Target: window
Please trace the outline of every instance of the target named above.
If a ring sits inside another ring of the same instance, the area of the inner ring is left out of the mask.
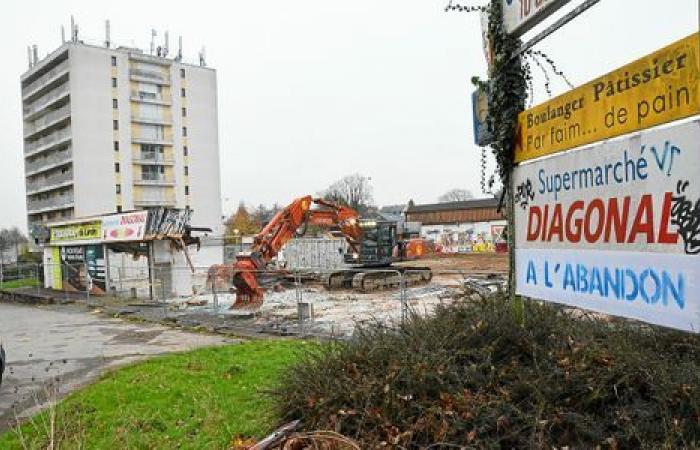
[[[181,88],[181,97],[184,97],[182,98],[186,97],[186,90],[185,88]]]
[[[122,207],[121,205],[117,205],[116,210],[119,213],[123,212],[122,211]]]
[[[187,136],[187,127],[182,127],[182,136],[185,137]]]
[[[114,67],[118,66],[117,65],[117,60],[116,56],[112,56],[111,59],[111,65]]]
[[[164,140],[164,131],[165,129],[163,125],[141,125],[140,130],[140,137],[145,139],[154,140]]]
[[[188,185],[186,185],[185,188],[185,195],[189,195],[190,194],[190,190]]]
[[[185,146],[183,148],[183,154],[184,156],[188,156],[188,148],[189,147]]]
[[[188,174],[188,166],[184,166],[184,175],[187,176]]]
[[[113,120],[113,130],[118,130],[119,128],[119,124],[118,120]]]
[[[116,184],[116,194],[121,194],[121,186],[120,184]]]
[[[115,88],[117,87],[117,78],[113,78],[111,79],[112,81],[112,87]]]
[[[182,110],[182,117],[186,117],[187,116],[187,112],[186,108],[183,107]]]
[[[119,151],[119,141],[114,141],[114,151]]]
[[[159,170],[160,174],[164,174],[164,166],[159,166]]]
[[[181,78],[185,78],[185,70],[186,69],[182,68],[180,70],[180,76]]]
[[[115,163],[115,173],[119,173],[120,171],[120,167],[119,163]]]
[[[112,103],[113,109],[117,109],[118,107],[118,100],[116,99],[112,99]]]

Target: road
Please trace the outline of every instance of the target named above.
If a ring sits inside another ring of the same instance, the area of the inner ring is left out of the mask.
[[[8,364],[0,391],[0,432],[11,426],[16,416],[22,418],[34,413],[45,404],[47,394],[57,385],[60,397],[93,380],[109,368],[159,354],[233,342],[223,337],[185,332],[155,325],[129,323],[116,319],[107,318],[70,307],[38,307],[0,303],[0,336],[3,340],[7,355]],[[56,395],[49,395],[52,400]]]

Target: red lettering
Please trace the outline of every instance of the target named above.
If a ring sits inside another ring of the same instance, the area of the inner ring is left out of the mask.
[[[604,242],[610,242],[610,236],[613,230],[615,231],[615,235],[616,243],[625,243],[627,225],[629,214],[629,208],[631,199],[630,196],[626,196],[623,201],[623,207],[621,212],[618,205],[618,199],[613,197],[608,200],[608,210],[607,219],[605,222],[605,229]]]
[[[581,238],[581,226],[583,219],[581,218],[577,218],[572,221],[572,217],[575,212],[584,209],[584,203],[581,199],[572,203],[566,215],[565,229],[566,235],[567,240],[572,243],[578,243]],[[572,222],[574,226],[574,230],[572,230]]]
[[[638,234],[646,234],[646,243],[654,243],[653,214],[653,206],[651,194],[646,194],[641,197],[638,209],[628,237],[628,243],[635,243]]]
[[[658,242],[665,244],[676,244],[678,239],[678,232],[669,232],[669,227],[672,204],[672,200],[673,194],[670,192],[666,192],[663,200],[661,221],[659,231]]]
[[[548,236],[547,241],[551,241],[554,234],[558,234],[560,243],[563,241],[563,217],[562,208],[561,204],[556,204],[554,207],[551,226],[550,227]]]
[[[605,216],[605,205],[601,199],[594,199],[588,206],[585,213],[584,228],[584,235],[587,242],[592,243],[596,242],[600,237],[603,231]],[[592,212],[596,209],[598,210],[597,219],[597,226],[593,231],[591,230],[592,222]]]
[[[529,210],[528,223],[527,241],[535,241],[540,233],[540,227],[543,225],[542,220],[542,213],[540,207],[536,206],[531,206]],[[535,217],[537,225],[535,229],[532,228]]]
[[[549,205],[545,205],[544,210],[543,220],[542,223],[543,223],[541,235],[540,239],[543,241],[547,241],[547,225],[549,220],[548,217],[549,209]]]

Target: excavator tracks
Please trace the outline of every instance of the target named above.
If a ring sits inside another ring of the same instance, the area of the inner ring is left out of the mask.
[[[415,267],[407,268],[401,267],[391,268],[363,269],[345,269],[336,271],[329,274],[324,278],[324,286],[329,290],[353,288],[352,289],[359,292],[370,292],[378,290],[396,288],[401,287],[402,279],[406,286],[409,286],[428,283],[432,278],[432,270],[428,267]]]

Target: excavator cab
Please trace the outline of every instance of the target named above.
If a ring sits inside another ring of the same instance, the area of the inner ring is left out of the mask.
[[[381,221],[366,219],[361,219],[358,224],[362,230],[362,238],[358,244],[357,252],[351,249],[345,254],[344,259],[345,263],[353,266],[372,267],[379,267],[388,266],[401,255],[396,248],[397,244],[397,229],[396,222],[388,221]]]

